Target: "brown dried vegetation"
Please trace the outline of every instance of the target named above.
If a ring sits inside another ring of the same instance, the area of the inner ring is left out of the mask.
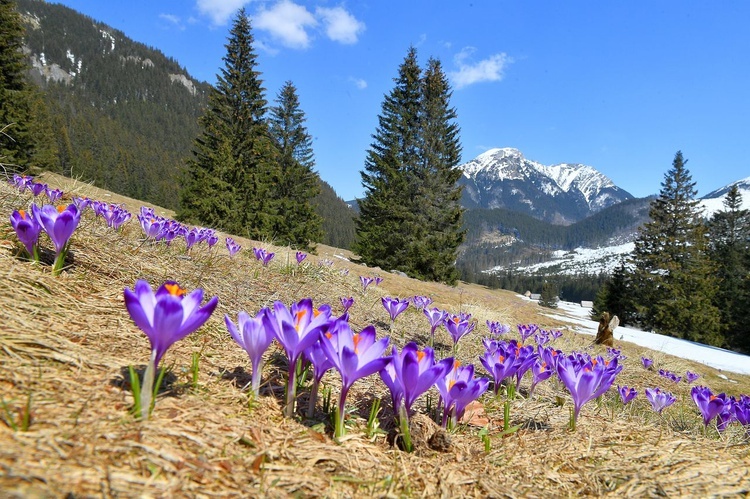
[[[704,436],[686,384],[673,385],[639,365],[642,353],[654,357],[657,367],[679,372],[689,369],[704,375],[698,382],[731,394],[750,393],[749,377],[729,375],[736,383],[718,378],[714,369],[628,344],[616,344],[628,358],[617,382],[638,388],[657,385],[678,394],[678,402],[661,416],[652,413],[641,395],[624,410],[612,390],[598,405],[593,402],[583,408],[575,434],[567,429],[569,398],[555,380],[541,383],[530,400],[523,397],[527,379],[511,409],[512,424],[523,427],[513,434],[502,436],[502,400],[483,397],[490,447],[487,453],[477,426],[462,425],[452,436],[447,453],[420,446],[410,455],[391,446],[384,435],[365,437],[366,418],[373,398],[382,398],[381,427],[392,428],[388,391],[376,376],[356,382],[348,400],[352,410],[348,436],[340,444],[331,440],[331,425],[319,409],[315,420],[286,420],[281,414],[285,369],[274,346],[269,351],[259,400],[250,400],[240,389],[249,379],[250,364],[244,352],[230,340],[222,318],[246,309],[251,314],[277,300],[288,303],[310,296],[316,304],[330,303],[337,314],[340,296],[355,296],[350,319],[356,330],[374,323],[380,335],[388,333],[389,322],[379,297],[429,295],[438,307],[469,312],[479,321],[476,331],[461,341],[459,358],[477,365],[485,319],[563,328],[565,332],[556,345],[565,351],[590,347],[593,337],[580,335],[512,293],[463,284],[456,287],[421,282],[380,272],[385,281],[362,295],[358,277],[380,271],[349,263],[347,252],[323,246],[298,269],[291,249],[263,245],[278,254],[267,270],[254,260],[249,249],[262,243],[237,238],[244,251],[231,261],[222,246],[209,253],[204,245],[188,256],[178,240],[171,248],[145,243],[135,219],[117,233],[87,212],[73,238],[67,269],[55,279],[47,266],[34,266],[15,257],[20,247],[6,219],[12,210],[26,207],[30,199],[3,183],[0,189],[0,395],[9,410],[2,415],[19,421],[30,396],[30,423],[27,431],[0,424],[0,488],[7,497],[103,496],[198,497],[244,496],[249,497],[467,497],[656,496],[685,497],[741,495],[750,493],[750,444],[736,424],[722,436],[711,430]],[[219,295],[219,309],[200,331],[171,347],[164,360],[174,375],[158,400],[152,419],[139,423],[127,412],[133,401],[123,375],[128,365],[144,365],[148,357],[148,339],[133,325],[123,305],[122,288],[131,287],[138,278],[155,285],[172,278],[188,289],[203,287],[207,296]],[[412,308],[398,318],[393,338],[398,345],[413,338],[424,345],[429,329],[423,315]],[[124,202],[133,213],[143,204],[68,180],[50,175],[42,179],[72,195],[84,195],[110,202]],[[201,352],[198,387],[191,387],[189,370],[192,353]],[[450,339],[443,330],[435,340],[438,358],[450,355]],[[327,374],[323,382],[337,394],[337,374]],[[326,258],[335,262],[331,267],[316,262]],[[302,389],[300,406],[306,407],[306,393]]]

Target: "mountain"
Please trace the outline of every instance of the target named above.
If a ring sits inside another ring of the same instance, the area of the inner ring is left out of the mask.
[[[631,194],[618,187],[607,177],[590,166],[564,163],[548,166],[526,159],[519,150],[511,148],[498,148],[489,150],[470,161],[459,166],[463,173],[460,183],[464,186],[462,204],[468,208],[503,208],[528,214],[538,219],[560,225],[567,225],[583,219],[605,208],[633,198]]]
[[[750,177],[736,181],[713,191],[707,194],[700,199],[701,204],[704,209],[704,216],[709,217],[716,212],[725,209],[723,202],[726,195],[733,186],[736,185],[742,197],[742,209],[750,210]]]

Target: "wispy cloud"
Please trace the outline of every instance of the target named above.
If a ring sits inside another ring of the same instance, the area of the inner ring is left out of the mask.
[[[359,36],[365,29],[365,24],[357,19],[342,7],[327,8],[319,7],[316,10],[317,16],[322,19],[327,37],[334,41],[345,44],[353,44],[357,42]]]
[[[513,59],[505,53],[494,54],[487,58],[474,63],[470,62],[470,58],[476,50],[474,47],[466,47],[453,58],[458,70],[449,74],[455,88],[460,89],[476,83],[492,81],[500,81],[504,76],[504,72],[508,65],[513,62]]]
[[[161,13],[158,17],[162,20],[166,21],[170,25],[180,30],[184,30],[185,26],[180,17],[172,14]]]
[[[236,12],[240,8],[247,4],[251,0],[196,0],[196,7],[200,13],[209,17],[214,25],[219,26],[225,25]]]
[[[362,90],[366,89],[368,85],[366,81],[366,80],[360,78],[350,77],[349,80],[351,82],[359,89]]]
[[[308,47],[311,39],[306,29],[318,25],[314,15],[304,7],[289,0],[282,0],[269,9],[262,8],[254,17],[254,27],[268,32],[283,45],[290,48],[304,49]]]

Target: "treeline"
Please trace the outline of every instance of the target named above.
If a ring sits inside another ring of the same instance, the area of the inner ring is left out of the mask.
[[[511,236],[528,244],[551,250],[570,250],[580,247],[593,247],[606,243],[611,238],[619,233],[630,233],[648,219],[649,198],[627,200],[605,209],[579,222],[566,226],[550,224],[520,212],[503,209],[469,209],[464,216],[464,228],[467,232],[466,239],[467,244],[479,243],[487,233],[497,233]]]

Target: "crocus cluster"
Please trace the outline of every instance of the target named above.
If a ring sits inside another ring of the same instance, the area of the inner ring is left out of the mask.
[[[589,401],[597,398],[605,393],[612,385],[617,374],[622,370],[622,366],[618,364],[617,359],[606,361],[601,357],[592,357],[583,353],[577,353],[557,359],[557,372],[560,379],[571,394],[574,404],[570,423],[571,429],[575,430],[576,421],[582,406]]]
[[[661,414],[663,410],[671,405],[676,401],[676,397],[672,393],[663,391],[657,387],[655,388],[645,388],[645,394],[647,399],[651,404],[653,410],[660,414]]]
[[[670,371],[662,369],[658,370],[659,375],[672,381],[676,383],[678,383],[682,380],[682,376],[680,376]]]
[[[492,336],[501,336],[506,334],[510,332],[510,325],[505,324],[495,321],[486,320],[486,324]]]
[[[430,297],[419,295],[414,295],[410,300],[416,309],[420,311],[424,311],[433,301]]]
[[[265,250],[267,249],[254,247],[253,252],[256,259],[261,262],[264,267],[267,267],[268,265],[274,257],[275,253]]]
[[[474,365],[461,365],[459,361],[454,361],[453,366],[445,376],[436,380],[436,385],[441,396],[443,408],[443,414],[442,425],[445,429],[451,422],[449,427],[453,428],[462,417],[468,405],[482,395],[488,388],[490,381],[486,378],[474,378]]]
[[[35,197],[45,194],[50,203],[54,203],[60,199],[61,199],[64,193],[59,189],[52,189],[45,183],[35,182],[32,176],[14,174],[9,182],[22,193],[28,190]]]
[[[209,248],[213,247],[218,241],[218,237],[216,233],[213,229],[198,227],[190,227],[180,223],[178,221],[157,215],[153,209],[143,206],[140,210],[139,214],[136,216],[147,239],[155,241],[163,241],[169,246],[173,240],[179,237],[184,238],[187,250],[190,251],[194,245],[205,242]]]
[[[15,210],[10,217],[10,223],[24,247],[33,261],[38,261],[38,243],[39,235],[43,231],[47,234],[55,249],[55,258],[53,266],[53,274],[58,275],[61,271],[68,252],[70,238],[80,222],[81,213],[75,204],[55,206],[51,205],[44,205],[40,207],[35,204],[31,204],[31,215],[25,210]]]
[[[126,210],[124,206],[116,204],[110,204],[99,201],[92,201],[89,205],[93,212],[104,219],[108,227],[119,229],[122,225],[130,220],[132,216],[130,212]]]

